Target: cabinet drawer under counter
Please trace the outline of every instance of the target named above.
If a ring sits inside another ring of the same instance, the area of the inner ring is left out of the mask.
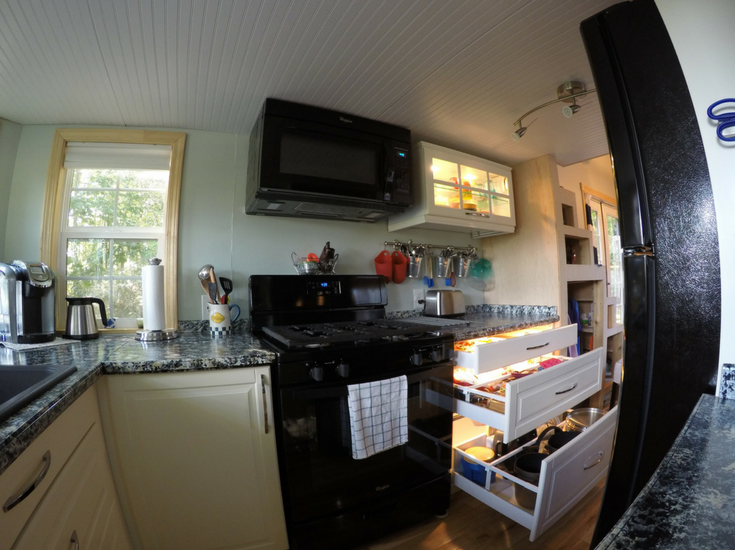
[[[566,348],[577,344],[577,325],[573,324],[550,330],[547,326],[520,330],[487,337],[469,340],[455,344],[455,351],[456,363],[458,367],[469,369],[476,374],[480,374]]]
[[[560,356],[542,356],[539,363],[550,360],[558,363],[537,372],[509,381],[513,374],[467,386],[455,385],[454,412],[460,415],[502,431],[504,444],[517,438],[576,405],[601,389],[604,376],[604,365],[602,361],[602,349],[596,349],[579,357],[571,358]]]

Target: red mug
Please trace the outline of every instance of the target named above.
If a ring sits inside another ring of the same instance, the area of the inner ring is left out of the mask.
[[[400,251],[396,250],[391,254],[392,262],[392,279],[394,283],[399,284],[405,280],[408,268],[408,258]]]
[[[382,250],[375,258],[375,262],[376,274],[385,276],[386,283],[390,283],[392,279],[392,273],[393,269],[391,256],[387,250]]]

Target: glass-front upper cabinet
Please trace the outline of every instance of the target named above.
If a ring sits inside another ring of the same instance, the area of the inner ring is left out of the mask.
[[[391,217],[388,224],[390,231],[419,226],[430,229],[457,230],[469,230],[475,237],[480,237],[513,232],[515,225],[511,172],[511,168],[484,159],[425,142],[419,142],[416,146],[416,168],[413,174],[416,204],[405,212]]]

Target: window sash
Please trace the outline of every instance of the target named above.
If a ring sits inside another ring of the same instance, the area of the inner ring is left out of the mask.
[[[93,191],[105,192],[115,195],[115,205],[113,213],[114,226],[69,226],[68,221],[70,212],[72,192],[81,189],[74,186],[74,169],[67,169],[64,181],[64,192],[58,254],[63,261],[58,264],[56,272],[59,293],[63,292],[64,299],[67,296],[69,281],[106,281],[107,291],[105,296],[94,296],[105,300],[109,304],[108,317],[115,317],[125,319],[136,319],[123,317],[115,313],[113,281],[130,280],[142,280],[142,276],[113,276],[113,265],[112,258],[114,251],[114,240],[131,240],[135,241],[150,240],[157,240],[157,257],[165,256],[165,241],[164,236],[165,216],[161,227],[133,227],[117,226],[118,211],[119,187],[109,188],[87,188]],[[98,239],[110,241],[109,258],[109,270],[102,278],[85,276],[70,276],[67,272],[67,259],[68,243],[70,239]],[[131,189],[127,188],[122,192],[127,192]]]

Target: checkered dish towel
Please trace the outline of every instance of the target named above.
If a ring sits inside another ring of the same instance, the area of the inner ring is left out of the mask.
[[[353,459],[363,459],[396,446],[402,445],[408,441],[407,414],[407,379],[405,375],[394,378],[361,384],[348,385],[348,397]]]

